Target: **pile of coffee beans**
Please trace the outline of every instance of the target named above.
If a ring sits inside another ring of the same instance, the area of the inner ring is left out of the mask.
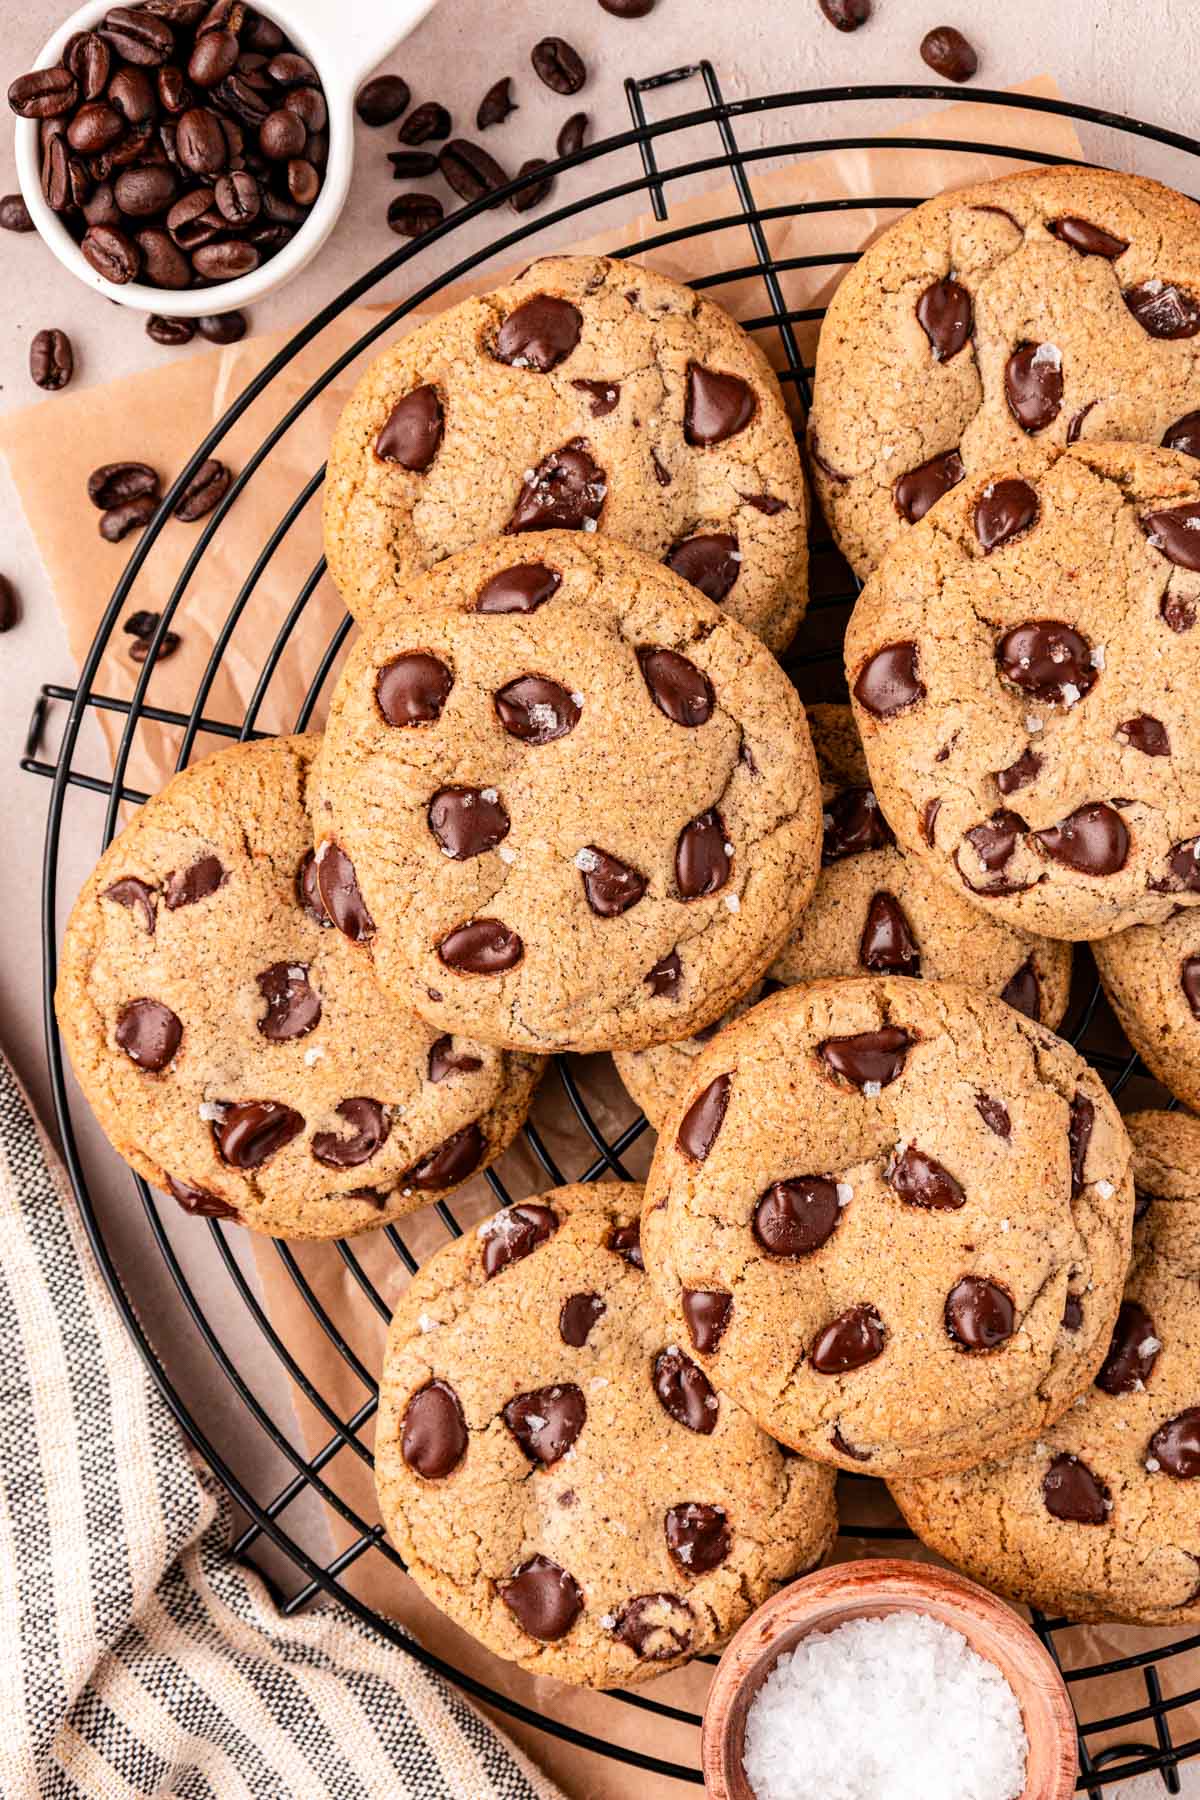
[[[146,0],[143,5],[111,8],[95,29],[71,36],[59,65],[20,76],[7,91],[13,111],[40,124],[42,193],[76,239],[90,266],[118,285],[135,279],[167,290],[207,286],[245,275],[279,251],[302,225],[320,190],[328,152],[327,107],[317,71],[275,24],[239,0]]]
[[[161,480],[156,470],[145,462],[130,460],[100,465],[87,479],[88,500],[100,511],[99,532],[108,542],[118,542],[131,532],[145,526],[156,511],[161,498]],[[174,517],[188,524],[202,519],[218,505],[230,485],[231,475],[226,465],[214,457],[202,462],[175,505]]]

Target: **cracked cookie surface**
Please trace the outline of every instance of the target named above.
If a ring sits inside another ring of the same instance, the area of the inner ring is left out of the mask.
[[[772,1435],[806,1455],[876,1476],[933,1473],[972,1465],[985,1450],[1017,1444],[1063,1413],[1094,1374],[1108,1343],[1126,1268],[1133,1196],[1127,1135],[1099,1079],[1067,1045],[1005,1004],[960,985],[883,977],[813,984],[774,995],[723,1031],[707,1048],[657,1145],[642,1222],[643,1257],[681,1336],[720,1391],[734,1395]]]
[[[813,480],[843,554],[863,577],[942,493],[992,467],[1029,442],[1055,445],[1117,439],[1200,451],[1200,216],[1194,202],[1154,181],[1104,170],[1069,167],[1026,172],[938,196],[903,218],[870,247],[834,294],[819,339],[809,443]]]
[[[775,376],[760,349],[724,311],[681,285],[634,263],[598,257],[543,257],[495,293],[464,301],[393,345],[364,374],[342,414],[330,453],[324,491],[324,530],[329,569],[350,609],[363,624],[380,616],[411,578],[455,552],[499,534],[558,527],[608,533],[668,562],[778,651],[792,638],[807,599],[807,494],[800,458]]]
[[[876,802],[849,707],[818,704],[807,709],[822,785],[823,827],[822,868],[814,895],[783,952],[771,967],[766,987],[887,972],[933,979],[960,980],[1005,999],[1033,1019],[1056,1028],[1066,1008],[1071,970],[1070,946],[1026,935],[1000,921],[985,919],[951,888],[936,880],[919,861],[900,852]],[[657,1130],[682,1096],[696,1061],[720,1024],[693,1038],[614,1056],[622,1081]],[[761,996],[758,987],[719,1024],[740,1015]]]
[[[953,1477],[892,1484],[909,1524],[930,1547],[990,1587],[1050,1612],[1085,1621],[1121,1620],[1150,1625],[1195,1624],[1200,1618],[1200,1122],[1177,1113],[1145,1112],[1127,1116],[1138,1197],[1132,1263],[1112,1345],[1094,1384],[1056,1424],[1005,1461],[992,1460]]]
[[[313,805],[319,867],[335,882],[343,864],[355,894],[342,923],[359,941],[383,986],[443,1029],[531,1051],[631,1048],[684,1035],[712,1021],[761,976],[788,936],[815,884],[820,845],[820,798],[807,722],[792,685],[758,639],[669,571],[623,544],[562,532],[496,540],[452,558],[413,583],[389,618],[352,650],[332,701]]]
[[[415,1580],[436,1604],[490,1648],[537,1674],[597,1686],[635,1683],[718,1646],[777,1585],[820,1562],[836,1530],[832,1474],[809,1461],[787,1457],[727,1396],[718,1396],[674,1338],[641,1262],[638,1240],[639,1187],[600,1183],[560,1188],[514,1206],[443,1249],[424,1265],[395,1310],[385,1357],[375,1449],[378,1494],[384,1522]]]
[[[128,1163],[192,1214],[222,1217],[283,1238],[323,1238],[371,1229],[440,1198],[498,1157],[522,1123],[543,1062],[440,1032],[378,991],[357,954],[329,922],[317,889],[306,793],[319,737],[271,739],[218,752],[183,772],[143,806],[103,856],[76,903],[65,935],[56,1009],[76,1075],[105,1132]]]
[[[856,717],[879,802],[900,843],[976,904],[1013,925],[1062,939],[1099,939],[1200,903],[1200,741],[1190,700],[1200,678],[1200,463],[1179,453],[1115,443],[1030,451],[955,489],[891,553],[864,587],[847,631],[844,656]]]

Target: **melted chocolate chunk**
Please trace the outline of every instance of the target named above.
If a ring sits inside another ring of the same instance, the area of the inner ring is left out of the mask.
[[[439,960],[447,967],[461,973],[487,976],[504,973],[521,962],[524,954],[524,945],[519,935],[495,918],[478,918],[455,928],[438,945]]]
[[[1200,1476],[1200,1406],[1185,1410],[1158,1428],[1151,1438],[1147,1447],[1147,1458],[1157,1462],[1162,1472],[1177,1479],[1190,1480]]]
[[[749,425],[756,412],[755,396],[749,384],[737,375],[713,370],[693,362],[688,365],[688,381],[684,417],[684,441],[693,446],[710,447],[737,435]]]
[[[1152,337],[1170,340],[1190,338],[1200,331],[1200,305],[1187,289],[1156,279],[1152,279],[1125,290],[1122,295],[1125,304],[1140,326]]]
[[[1023,694],[1050,704],[1073,704],[1091,689],[1097,678],[1090,641],[1070,625],[1060,620],[1036,620],[1026,622],[1008,631],[997,642],[995,654],[1000,676]]]
[[[671,1507],[665,1515],[664,1526],[668,1551],[674,1563],[687,1575],[696,1576],[708,1573],[722,1564],[730,1554],[731,1540],[726,1513],[721,1507],[695,1502],[684,1502]]]
[[[213,1123],[213,1134],[219,1154],[229,1165],[242,1169],[257,1168],[282,1149],[303,1131],[305,1122],[299,1113],[280,1102],[265,1100],[225,1105],[221,1118]]]
[[[1077,1092],[1070,1105],[1068,1127],[1068,1141],[1072,1196],[1078,1195],[1084,1187],[1086,1160],[1094,1126],[1095,1109],[1091,1100],[1081,1092]]]
[[[295,894],[297,901],[313,923],[324,929],[333,929],[333,923],[326,911],[320,895],[317,874],[316,856],[314,850],[308,850],[303,855],[297,869],[295,881]]]
[[[1170,562],[1193,572],[1200,571],[1200,502],[1140,515],[1139,524],[1150,545]]]
[[[859,961],[862,966],[873,972],[888,972],[916,977],[920,972],[920,955],[914,935],[902,908],[894,896],[881,890],[871,897],[859,948]]]
[[[628,1223],[616,1225],[610,1230],[606,1242],[608,1247],[639,1271],[644,1271],[644,1263],[640,1239],[640,1219],[636,1218]]]
[[[1062,356],[1055,345],[1027,342],[1020,345],[1007,362],[1004,377],[1007,402],[1012,416],[1027,434],[1035,434],[1050,426],[1060,411],[1063,394]]]
[[[605,1302],[596,1293],[582,1292],[570,1296],[562,1303],[559,1315],[559,1333],[563,1342],[570,1347],[579,1348],[584,1346],[593,1327],[606,1310]]]
[[[283,1042],[308,1034],[320,1021],[322,1009],[320,997],[310,985],[308,965],[297,963],[280,962],[271,965],[256,976],[259,993],[267,1003],[267,1012],[257,1022],[257,1029],[269,1042]]]
[[[1097,402],[1091,401],[1073,415],[1069,422],[1066,437],[1066,444],[1072,445],[1079,441],[1086,418],[1094,407]]]
[[[991,1281],[974,1275],[963,1277],[950,1291],[945,1302],[945,1323],[947,1332],[958,1348],[966,1352],[992,1351],[1009,1340],[1013,1334],[1016,1316],[1014,1302],[1006,1290]]]
[[[405,1463],[425,1480],[443,1479],[461,1463],[468,1449],[469,1438],[461,1403],[453,1388],[443,1380],[434,1378],[412,1396],[405,1411],[401,1439],[401,1452]]]
[[[1156,1335],[1151,1317],[1138,1302],[1124,1300],[1120,1306],[1108,1351],[1095,1379],[1095,1385],[1105,1393],[1116,1396],[1136,1391],[1149,1380],[1161,1347]]]
[[[761,493],[756,495],[746,494],[740,496],[745,503],[753,507],[765,516],[773,517],[787,509],[787,502],[765,493]]]
[[[1110,1489],[1075,1455],[1064,1453],[1054,1457],[1042,1480],[1042,1492],[1046,1511],[1056,1519],[1079,1524],[1098,1525],[1106,1523],[1111,1507]]]
[[[818,1055],[831,1071],[861,1089],[869,1085],[887,1086],[902,1074],[907,1054],[914,1041],[904,1030],[895,1026],[886,1026],[874,1031],[826,1039],[818,1047]]]
[[[1079,1331],[1082,1327],[1084,1315],[1082,1296],[1069,1291],[1065,1300],[1062,1321],[1062,1328],[1073,1333]]]
[[[732,1306],[732,1295],[718,1291],[685,1289],[681,1293],[681,1304],[686,1325],[694,1348],[701,1354],[714,1353],[728,1324]]]
[[[886,1334],[883,1322],[874,1305],[860,1304],[844,1311],[823,1328],[812,1344],[810,1355],[811,1365],[815,1372],[827,1375],[836,1375],[851,1372],[877,1359],[885,1348]]]
[[[556,1641],[567,1634],[584,1608],[584,1596],[578,1584],[570,1574],[551,1559],[539,1554],[519,1566],[510,1577],[497,1583],[497,1592],[527,1634],[541,1641]]]
[[[454,1051],[452,1034],[444,1034],[436,1039],[430,1048],[427,1067],[427,1079],[435,1085],[457,1073],[471,1073],[479,1071],[483,1066],[482,1059],[472,1054]]]
[[[366,1097],[356,1097],[342,1100],[335,1109],[336,1115],[345,1121],[350,1130],[344,1137],[333,1131],[314,1133],[311,1145],[313,1157],[324,1166],[336,1169],[356,1167],[370,1160],[382,1146],[389,1135],[390,1123],[386,1109],[379,1101]]]
[[[574,305],[554,296],[539,294],[520,304],[504,321],[496,337],[493,353],[497,360],[518,368],[529,368],[541,373],[547,373],[567,358],[578,344],[582,328],[582,315]]]
[[[892,717],[923,699],[927,691],[918,674],[919,662],[917,644],[911,641],[900,641],[885,646],[873,654],[860,668],[853,687],[854,696],[866,711],[879,718]]]
[[[810,1175],[781,1180],[768,1187],[758,1200],[753,1213],[752,1228],[756,1240],[770,1254],[778,1257],[797,1258],[812,1254],[830,1239],[840,1219],[837,1182],[830,1176]]]
[[[936,821],[942,805],[940,797],[934,797],[926,801],[921,813],[919,827],[921,836],[931,848],[935,846]]]
[[[1184,960],[1181,966],[1180,977],[1181,986],[1193,1016],[1200,1020],[1200,957],[1191,957]]]
[[[975,506],[974,525],[976,536],[985,553],[989,554],[1031,528],[1037,521],[1040,509],[1036,491],[1028,482],[1015,478],[1006,478],[987,484]]]
[[[668,648],[642,645],[636,652],[642,675],[652,699],[661,712],[676,724],[693,729],[705,724],[711,717],[715,703],[713,688],[707,676],[687,658]]]
[[[618,1615],[613,1630],[614,1637],[644,1661],[665,1661],[687,1654],[692,1638],[693,1616],[686,1604],[666,1592],[640,1595],[626,1603]]]
[[[1029,785],[1038,777],[1042,764],[1042,758],[1031,750],[1027,749],[1010,765],[1005,769],[997,772],[995,777],[1000,794],[1007,796]]]
[[[441,446],[444,430],[443,408],[435,387],[427,384],[419,387],[397,401],[376,440],[375,455],[381,461],[397,464],[409,472],[422,473],[431,466]]]
[[[837,791],[825,806],[822,851],[822,865],[828,866],[847,857],[890,846],[895,840],[872,789],[867,786],[850,786]]]
[[[183,1037],[183,1025],[177,1015],[167,1006],[151,998],[137,998],[126,1003],[119,1012],[114,1033],[117,1044],[127,1057],[141,1070],[151,1073],[161,1072],[171,1062],[178,1050]]]
[[[686,901],[708,896],[720,890],[729,881],[733,860],[727,847],[726,830],[720,814],[714,809],[708,809],[685,826],[677,842],[675,856],[676,883],[680,897]]]
[[[910,1143],[894,1160],[887,1175],[888,1182],[901,1200],[908,1204],[931,1210],[961,1209],[966,1199],[964,1189],[953,1175],[940,1163]]]
[[[1026,822],[1019,814],[1007,809],[998,809],[988,820],[965,833],[965,842],[970,845],[989,876],[1002,872],[1006,868],[1016,849],[1018,841],[1029,830]],[[959,873],[973,891],[985,893],[1005,893],[1018,891],[1029,884],[1009,884],[1002,881],[987,881],[982,887],[970,882],[959,864]]]
[[[413,1167],[403,1179],[403,1186],[417,1190],[434,1192],[455,1186],[463,1181],[477,1169],[486,1152],[487,1144],[479,1122],[472,1122],[450,1136]]]
[[[541,746],[566,736],[575,728],[581,715],[581,706],[571,692],[557,682],[541,676],[526,674],[508,683],[494,694],[494,707],[500,723],[510,735],[531,746]]]
[[[612,918],[625,914],[645,895],[648,879],[620,859],[590,844],[577,857],[585,896],[591,911],[601,918]]]
[[[138,916],[146,932],[151,935],[155,933],[156,915],[156,891],[138,877],[122,877],[103,891],[103,897],[112,900]]]
[[[579,1387],[569,1382],[532,1390],[515,1396],[503,1408],[503,1420],[529,1461],[549,1467],[562,1458],[575,1442],[586,1420],[587,1410],[585,1398]]]
[[[921,293],[916,305],[916,317],[930,344],[933,360],[937,362],[949,361],[963,348],[971,336],[973,325],[973,310],[971,297],[967,289],[956,281],[947,277],[932,283]]]
[[[1034,1022],[1039,1022],[1041,1014],[1041,992],[1034,962],[1031,956],[1017,970],[1007,983],[999,997]]]
[[[1033,839],[1044,852],[1055,861],[1078,872],[1095,877],[1111,876],[1123,868],[1128,857],[1130,842],[1129,832],[1117,811],[1104,803],[1092,802],[1078,808],[1057,826],[1033,833]]]
[[[476,599],[476,611],[487,614],[532,613],[549,600],[561,585],[561,573],[539,563],[514,564],[490,578],[480,589]]]
[[[694,534],[675,542],[664,559],[666,565],[718,605],[728,594],[737,580],[742,565],[737,536],[726,533]]]
[[[723,1123],[728,1105],[731,1085],[731,1074],[725,1073],[714,1078],[693,1101],[683,1116],[678,1130],[676,1142],[680,1152],[693,1162],[703,1163],[710,1153]]]
[[[654,1390],[663,1409],[678,1423],[697,1434],[710,1435],[716,1427],[719,1409],[717,1398],[704,1372],[682,1352],[675,1347],[660,1352],[654,1361],[652,1378]]]
[[[1159,608],[1160,614],[1169,629],[1178,634],[1186,633],[1194,627],[1196,616],[1196,606],[1194,600],[1189,596],[1174,592],[1169,581],[1160,599]]]
[[[893,485],[893,499],[896,510],[910,524],[916,524],[943,495],[963,480],[965,472],[959,451],[954,449],[930,459],[901,475]]]
[[[226,871],[216,855],[206,855],[186,869],[168,873],[163,888],[163,901],[169,911],[194,904],[208,897],[222,886],[228,878]]]
[[[995,1134],[1007,1140],[1011,1134],[1011,1120],[1006,1107],[998,1100],[980,1091],[975,1098],[976,1107],[985,1124]]]
[[[327,840],[318,851],[316,861],[316,878],[319,894],[326,912],[336,927],[354,943],[368,944],[376,933],[375,923],[366,906],[358,886],[355,870],[348,856],[336,843]]]
[[[1150,884],[1160,891],[1200,891],[1200,836],[1180,842],[1171,848],[1167,859],[1169,874],[1167,880],[1161,883],[1157,882]]]
[[[592,417],[604,417],[614,411],[620,400],[620,385],[616,382],[597,380],[578,379],[571,382],[572,388],[588,396],[590,403],[590,413]]]
[[[504,1269],[527,1256],[558,1229],[559,1218],[552,1208],[530,1202],[525,1202],[505,1208],[479,1229],[482,1246],[482,1262],[486,1278],[491,1279]]]
[[[1050,222],[1047,229],[1081,256],[1095,255],[1112,261],[1120,257],[1129,247],[1128,242],[1092,223],[1076,217],[1066,216]]]
[[[589,521],[598,521],[608,492],[605,471],[594,461],[586,439],[576,438],[546,456],[524,481],[505,531],[509,535],[531,530],[565,529],[582,530]]]
[[[232,1220],[240,1222],[241,1216],[235,1208],[217,1195],[168,1175],[166,1179],[169,1192],[185,1212],[192,1216]]]
[[[1183,415],[1168,427],[1161,440],[1162,446],[1194,457],[1200,457],[1200,411],[1192,411]]]
[[[427,816],[430,832],[444,853],[453,860],[466,860],[492,850],[508,836],[510,821],[506,808],[494,789],[448,787],[437,791],[430,803]]]
[[[1171,755],[1169,735],[1162,722],[1150,715],[1141,713],[1119,724],[1114,734],[1144,755],[1154,757]]]
[[[862,1450],[849,1443],[842,1433],[840,1427],[835,1425],[830,1437],[830,1445],[837,1452],[855,1461],[864,1462],[871,1460],[873,1452],[866,1450]]]
[[[650,988],[653,995],[657,997],[674,997],[678,994],[682,979],[682,964],[677,950],[673,950],[656,962],[643,978],[643,983]]]
[[[379,669],[376,679],[376,699],[382,716],[389,725],[400,728],[431,723],[439,719],[454,682],[454,676],[444,662],[428,652],[410,652],[397,657]]]

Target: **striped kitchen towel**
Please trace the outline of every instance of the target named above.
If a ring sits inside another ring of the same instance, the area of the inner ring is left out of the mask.
[[[261,1581],[227,1555],[231,1520],[227,1500],[193,1464],[182,1436],[129,1339],[94,1262],[66,1179],[6,1061],[0,1054],[0,1793],[4,1800],[131,1800],[143,1796],[220,1800],[562,1800],[558,1791],[448,1685],[338,1608],[281,1619]]]

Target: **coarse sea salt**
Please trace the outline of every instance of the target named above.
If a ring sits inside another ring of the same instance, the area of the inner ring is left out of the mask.
[[[1028,1745],[1017,1700],[1004,1676],[955,1630],[919,1612],[902,1612],[850,1621],[830,1631],[808,1636],[793,1652],[781,1655],[748,1708],[743,1767],[756,1800],[934,1800],[1017,1800],[1024,1788]]]

